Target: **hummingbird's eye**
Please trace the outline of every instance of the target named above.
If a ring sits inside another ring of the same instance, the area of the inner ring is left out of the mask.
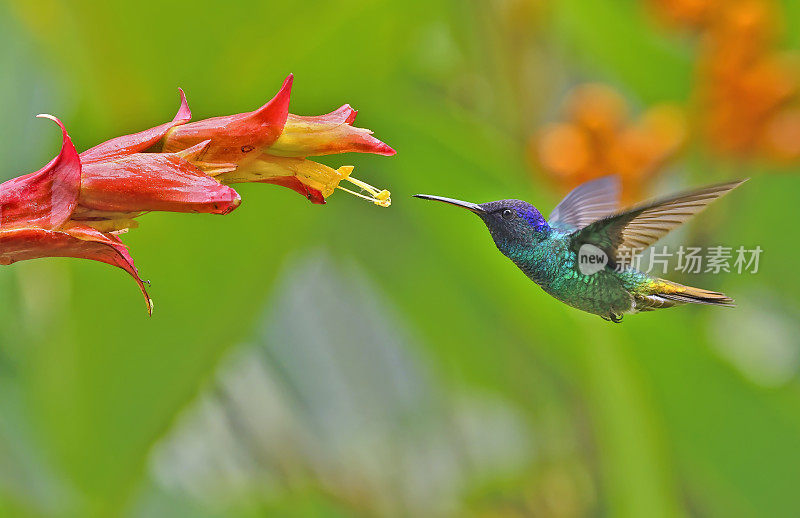
[[[515,211],[511,209],[504,209],[501,213],[501,217],[506,220],[512,220],[516,215]]]

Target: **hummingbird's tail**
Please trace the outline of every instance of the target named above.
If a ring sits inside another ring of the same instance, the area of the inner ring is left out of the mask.
[[[722,293],[684,285],[663,279],[653,279],[646,287],[643,293],[635,297],[635,311],[646,311],[688,303],[702,304],[729,307],[735,307],[735,301]]]

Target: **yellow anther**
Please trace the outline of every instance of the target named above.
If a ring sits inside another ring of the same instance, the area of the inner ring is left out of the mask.
[[[350,182],[362,189],[362,193],[355,192],[346,188],[337,185],[338,188],[353,195],[367,200],[381,207],[389,207],[391,204],[391,193],[387,190],[380,190],[358,179],[347,176],[343,179]],[[369,195],[362,194],[364,192],[368,193]]]

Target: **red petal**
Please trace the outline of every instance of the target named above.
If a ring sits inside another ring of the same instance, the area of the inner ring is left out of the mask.
[[[281,176],[258,181],[257,183],[266,183],[286,187],[291,189],[305,197],[314,204],[325,204],[326,202],[324,197],[319,190],[309,187],[294,176]]]
[[[48,257],[68,257],[90,259],[119,267],[129,273],[137,283],[146,301],[148,313],[152,315],[152,302],[140,277],[126,246],[115,235],[103,233],[89,227],[76,226],[62,231],[55,231],[38,228],[25,228],[0,232],[0,264],[8,265],[18,261]]]
[[[97,161],[108,160],[134,153],[141,152],[152,146],[162,139],[170,129],[185,123],[191,119],[191,112],[184,91],[179,88],[181,100],[180,108],[172,121],[141,132],[112,139],[98,145],[80,154],[81,159],[84,164]]]
[[[345,104],[330,113],[317,116],[302,116],[291,114],[288,117],[308,122],[335,124],[345,124],[352,125],[355,120],[358,111],[353,108],[348,104]]]
[[[51,115],[38,115],[55,121],[62,129],[62,146],[58,155],[39,171],[12,179],[0,185],[0,230],[30,226],[36,226],[44,228],[57,228],[68,220],[76,205],[81,182],[81,164],[74,146],[61,121]]]
[[[346,108],[349,111],[346,118],[345,118],[344,122],[350,125],[352,125],[354,122],[358,113],[358,111],[354,109],[347,104],[341,107],[338,111]]]
[[[242,199],[235,190],[218,182],[184,159],[202,152],[210,143],[204,142],[181,153],[135,153],[112,161],[86,164],[84,168],[79,203],[82,208],[93,209],[95,217],[97,211],[138,213],[148,211],[160,211],[227,214],[240,205]]]
[[[293,75],[289,74],[276,96],[256,111],[207,119],[184,125],[170,132],[165,142],[164,151],[173,152],[182,150],[207,140],[212,142],[203,158],[205,162],[218,162],[239,164],[243,161],[254,159],[277,139],[282,131],[287,118]]]

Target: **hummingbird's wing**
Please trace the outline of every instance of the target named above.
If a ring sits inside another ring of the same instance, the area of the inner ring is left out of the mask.
[[[561,227],[582,228],[597,220],[615,212],[618,208],[618,204],[620,189],[620,181],[618,175],[604,177],[584,183],[572,190],[553,210],[548,219],[551,226]]]
[[[577,250],[582,245],[588,243],[599,247],[612,257],[617,257],[619,251],[624,250],[629,253],[646,249],[672,230],[680,225],[705,208],[709,203],[726,194],[746,181],[745,179],[714,185],[636,206],[591,223],[585,227],[572,233],[573,247]]]

